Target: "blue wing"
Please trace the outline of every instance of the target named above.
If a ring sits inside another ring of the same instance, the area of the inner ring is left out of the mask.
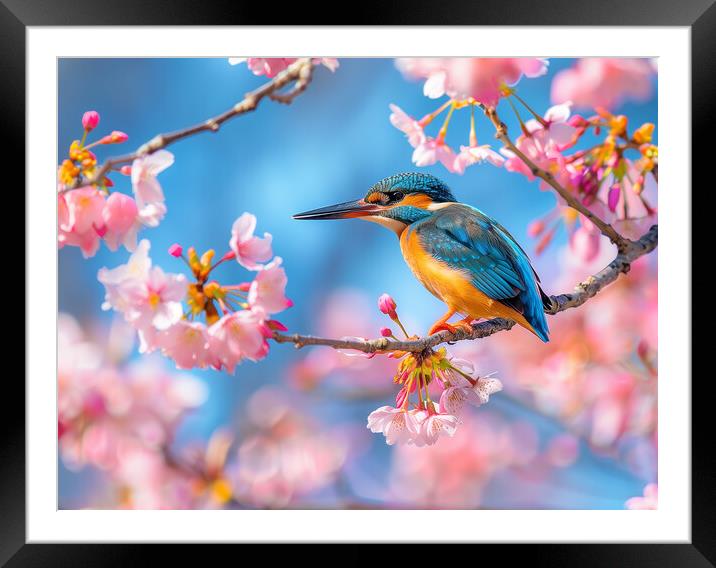
[[[464,204],[455,204],[436,211],[434,215],[417,225],[415,229],[418,233],[422,246],[436,258],[450,265],[468,272],[475,287],[492,299],[499,301],[523,314],[541,338],[547,342],[548,330],[543,308],[551,302],[538,285],[539,280],[531,265],[528,256],[505,229],[478,210]]]

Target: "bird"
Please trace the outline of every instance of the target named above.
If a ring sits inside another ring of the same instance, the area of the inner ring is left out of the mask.
[[[293,215],[296,220],[361,219],[379,224],[391,230],[398,236],[403,257],[414,275],[430,293],[446,304],[447,312],[431,326],[428,336],[444,330],[454,333],[459,329],[469,332],[475,320],[498,317],[510,320],[527,329],[544,342],[549,342],[549,331],[544,311],[551,306],[551,300],[545,292],[526,252],[502,225],[475,207],[457,201],[449,187],[437,177],[425,173],[407,172],[389,176],[375,183],[362,198]],[[456,313],[464,318],[453,324],[448,322]]]

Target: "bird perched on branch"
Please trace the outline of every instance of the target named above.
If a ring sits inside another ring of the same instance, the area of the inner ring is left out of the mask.
[[[539,278],[530,263],[528,256],[506,229],[476,208],[457,202],[448,186],[432,175],[420,173],[401,173],[386,178],[373,185],[363,198],[293,215],[293,219],[335,219],[358,218],[378,223],[392,230],[398,235],[403,256],[413,273],[426,289],[448,306],[448,311],[430,328],[429,335],[445,329],[455,333],[456,328],[471,329],[471,322],[477,319],[499,317],[515,321],[547,343],[549,333],[544,311],[552,302],[541,288]],[[451,325],[447,321],[456,313],[465,318]]]

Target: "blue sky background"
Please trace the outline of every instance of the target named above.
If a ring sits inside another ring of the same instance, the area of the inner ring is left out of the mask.
[[[226,251],[233,221],[245,210],[258,216],[258,230],[273,233],[275,254],[282,256],[289,278],[288,294],[296,305],[279,317],[292,331],[316,332],[314,316],[327,292],[342,287],[358,288],[374,299],[387,290],[400,301],[400,309],[423,329],[443,313],[442,306],[412,277],[402,258],[395,235],[373,224],[356,221],[301,222],[290,219],[293,213],[362,196],[373,183],[395,172],[416,170],[411,161],[412,148],[388,120],[390,102],[419,118],[439,104],[422,96],[422,83],[405,80],[389,59],[343,59],[336,73],[319,67],[308,90],[287,107],[266,100],[256,112],[230,121],[216,134],[202,134],[170,146],[177,162],[159,177],[167,198],[168,215],[159,227],[139,233],[152,241],[153,262],[170,271],[182,271],[182,266],[165,252],[173,242]],[[82,112],[93,108],[101,114],[100,134],[116,129],[129,133],[129,141],[121,146],[107,146],[98,151],[100,160],[132,150],[158,133],[179,129],[224,111],[266,79],[252,75],[244,66],[230,66],[225,59],[60,59],[59,64],[59,161],[73,139],[80,138]],[[555,198],[521,176],[486,164],[472,167],[462,176],[451,174],[439,165],[420,169],[446,180],[459,200],[472,204],[500,221],[530,251],[534,244],[526,234],[527,223],[551,209]],[[209,385],[209,402],[183,426],[180,440],[207,436],[218,426],[230,423],[250,393],[268,382],[282,383],[287,365],[303,355],[288,346],[275,345],[265,361],[240,365],[234,378],[211,370],[195,373]],[[606,460],[583,452],[579,464],[565,472],[550,505],[620,509],[627,498],[641,493],[644,482]],[[99,268],[124,263],[129,255],[124,249],[113,254],[103,246],[95,257],[85,261],[76,247],[60,250],[59,306],[82,321],[101,319],[109,324],[111,314],[99,312],[104,290],[95,277]],[[549,107],[549,85],[556,71],[573,64],[573,60],[551,59],[548,75],[520,82],[519,94],[541,113]],[[374,405],[308,401],[307,408],[321,419],[363,422]],[[60,501],[71,505],[92,481],[92,473],[70,474],[60,466]],[[387,470],[389,450],[376,438],[360,466],[379,482]],[[505,414],[531,420],[544,434],[557,430],[557,425],[495,397],[496,408]],[[620,110],[635,124],[656,120],[656,95],[647,104],[626,104]],[[552,294],[557,267],[556,255],[546,254],[532,258],[546,288]],[[455,147],[466,142],[469,112],[461,112],[453,122],[447,141]],[[246,273],[234,264],[219,275],[227,281],[242,281]],[[491,142],[493,130],[485,120],[477,120],[480,143]],[[129,192],[128,178],[113,176],[119,188]],[[557,245],[567,238],[561,231]]]

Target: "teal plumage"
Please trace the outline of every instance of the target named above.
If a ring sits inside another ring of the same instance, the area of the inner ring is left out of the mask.
[[[428,290],[446,303],[450,309],[431,329],[430,333],[443,329],[455,329],[447,321],[457,312],[466,317],[455,325],[466,327],[475,319],[487,317],[506,317],[533,331],[543,341],[548,341],[549,332],[544,312],[551,304],[550,298],[545,294],[525,252],[507,230],[480,210],[465,204],[458,203],[447,185],[432,175],[419,173],[403,173],[387,177],[372,186],[364,198],[309,211],[295,215],[295,219],[330,219],[361,218],[378,223],[392,230],[398,235],[403,255],[412,271]]]
[[[411,225],[410,230],[417,231],[422,246],[435,258],[453,267],[469,273],[473,285],[490,298],[498,301],[520,312],[533,327],[540,339],[548,342],[548,328],[543,308],[550,306],[550,301],[539,285],[539,280],[526,254],[505,228],[477,209],[468,205],[455,203],[437,210],[431,216]]]

